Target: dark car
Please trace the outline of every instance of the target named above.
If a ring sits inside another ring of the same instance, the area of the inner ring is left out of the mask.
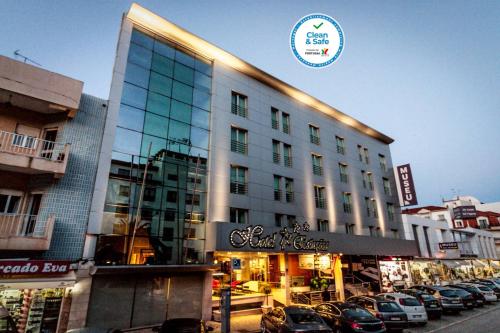
[[[450,312],[457,313],[465,309],[463,302],[459,295],[456,293],[456,289],[449,288],[438,286],[433,286],[417,285],[412,287],[412,289],[420,290],[428,293],[435,297],[439,302],[444,312]]]
[[[385,298],[376,296],[352,296],[346,302],[353,303],[366,309],[376,317],[383,321],[388,331],[401,331],[408,327],[408,319],[407,315],[403,310],[396,302],[387,300]]]
[[[475,306],[480,307],[484,306],[484,305],[486,301],[484,296],[480,290],[477,287],[469,285],[459,284],[448,285],[452,288],[462,289],[470,293],[473,297],[475,301]]]
[[[160,333],[203,333],[213,331],[213,327],[207,327],[204,321],[199,319],[193,318],[176,318],[174,319],[170,319],[165,321],[159,330],[156,330]]]
[[[329,333],[333,333],[332,329],[327,325],[324,321],[312,308],[303,306],[293,305],[295,306],[278,307],[267,313],[262,315],[261,324],[261,332],[279,333],[290,332],[306,332]]]
[[[361,333],[369,332],[374,333],[381,333],[386,332],[385,326],[382,320],[378,319],[365,309],[353,303],[333,302],[327,302],[317,305],[314,309],[322,318],[335,332],[350,333],[358,332]]]
[[[442,308],[437,299],[433,296],[424,291],[419,290],[415,289],[406,289],[401,291],[402,293],[407,294],[416,298],[420,303],[424,305],[426,311],[429,318],[433,318],[438,319],[442,316]]]
[[[469,292],[463,289],[450,287],[450,289],[453,289],[457,295],[461,298],[463,304],[466,309],[471,309],[478,306],[472,294]]]

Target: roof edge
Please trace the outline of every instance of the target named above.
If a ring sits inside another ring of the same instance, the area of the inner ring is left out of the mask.
[[[163,37],[177,42],[181,45],[205,56],[211,59],[218,60],[228,65],[234,69],[247,75],[306,105],[332,117],[342,123],[358,131],[386,144],[394,142],[392,138],[359,121],[352,117],[325,103],[316,98],[260,69],[224,50],[191,33],[134,2],[126,15],[126,17],[134,23]]]

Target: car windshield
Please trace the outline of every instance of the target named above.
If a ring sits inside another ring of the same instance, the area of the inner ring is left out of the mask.
[[[377,304],[380,312],[402,312],[402,309],[394,302],[378,302]]]
[[[289,313],[289,317],[290,317],[293,323],[298,324],[320,323],[322,323],[320,316],[313,312],[309,312],[303,311],[305,312],[299,312]]]
[[[342,310],[343,315],[348,319],[355,319],[360,320],[367,319],[371,319],[374,317],[371,313],[364,309],[357,307],[353,307],[351,308],[347,308]]]
[[[457,289],[455,290],[454,290],[457,295],[462,296],[468,296],[469,294],[470,293],[462,289]]]
[[[422,299],[425,300],[433,300],[434,298],[433,296],[426,294],[421,294]]]
[[[485,286],[480,286],[476,287],[483,291],[491,291],[491,289]]]
[[[403,305],[408,306],[419,306],[421,305],[418,301],[417,299],[413,298],[403,298],[402,301]]]
[[[459,295],[456,292],[456,290],[441,290],[439,291],[442,296],[449,297],[456,297]]]

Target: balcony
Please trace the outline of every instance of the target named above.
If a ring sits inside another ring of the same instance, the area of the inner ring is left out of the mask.
[[[294,201],[294,192],[290,191],[286,191],[285,195],[286,201],[287,202],[289,203]]]
[[[20,172],[28,174],[53,174],[55,178],[61,178],[65,173],[69,152],[70,145],[40,139],[24,135],[4,131],[0,131],[0,168],[7,171]]]
[[[319,136],[314,135],[310,135],[310,142],[317,145],[320,145],[320,140]]]
[[[236,115],[238,115],[245,118],[247,117],[248,110],[247,107],[241,106],[242,105],[232,104],[231,108],[231,112]]]
[[[324,175],[323,174],[323,170],[322,166],[314,165],[313,166],[313,174],[320,176]]]
[[[325,209],[326,209],[326,200],[324,198],[316,197],[315,198],[315,204],[316,208]]]
[[[231,140],[231,150],[232,152],[236,152],[242,154],[247,155],[248,151],[248,144],[246,143],[235,140]]]
[[[290,156],[286,156],[285,154],[284,159],[284,165],[287,167],[291,168],[293,166],[292,161],[292,157]]]
[[[281,201],[282,193],[282,191],[280,190],[276,190],[275,188],[274,193],[274,200],[277,201]]]
[[[281,158],[281,154],[279,153],[273,152],[273,162],[277,164],[280,164]]]
[[[230,184],[230,192],[234,194],[240,194],[244,195],[247,194],[248,186],[249,185],[245,182],[236,182],[232,181]]]
[[[49,249],[53,230],[55,222],[55,215],[52,214],[45,220],[40,219],[38,215],[16,214],[0,214],[0,250],[13,250],[18,251],[22,250],[31,251],[44,251]]]

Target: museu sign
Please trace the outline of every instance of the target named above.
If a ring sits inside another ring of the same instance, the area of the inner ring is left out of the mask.
[[[295,223],[292,228],[284,227],[278,231],[267,233],[262,225],[251,225],[241,229],[235,229],[230,232],[229,239],[231,246],[238,249],[239,248],[248,247],[257,250],[276,250],[283,251],[290,250],[310,252],[328,252],[330,242],[322,238],[318,239],[307,236],[310,229],[310,225],[306,222],[302,225]]]

